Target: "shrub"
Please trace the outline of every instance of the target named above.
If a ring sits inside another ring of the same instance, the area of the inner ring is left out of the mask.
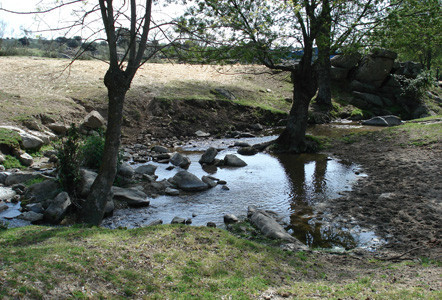
[[[102,160],[104,149],[105,140],[102,132],[99,132],[99,134],[95,136],[90,136],[85,139],[84,143],[81,147],[81,154],[83,158],[84,162],[84,166],[94,169],[99,169]]]
[[[419,74],[415,79],[411,79],[401,75],[395,75],[399,82],[400,82],[402,91],[402,95],[410,98],[421,99],[424,94],[430,87],[434,86],[435,82],[433,77],[430,71],[424,71]]]
[[[57,167],[57,171],[59,178],[60,183],[62,187],[67,193],[71,195],[75,195],[75,192],[80,180],[80,167],[82,162],[80,149],[81,143],[81,138],[77,128],[76,128],[75,124],[72,124],[66,135],[63,139],[58,147],[56,148],[57,152],[58,163]]]

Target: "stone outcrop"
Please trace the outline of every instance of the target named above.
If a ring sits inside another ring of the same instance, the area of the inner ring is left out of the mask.
[[[375,49],[370,54],[363,56],[359,54],[337,55],[331,59],[331,63],[332,67],[331,72],[332,80],[339,82],[341,85],[345,83],[352,93],[354,97],[351,104],[361,109],[367,110],[379,116],[386,115],[391,115],[393,111],[399,114],[403,119],[407,119],[428,116],[429,111],[422,101],[414,96],[404,92],[410,79],[416,79],[423,69],[422,65],[411,62],[396,62],[397,53],[383,49]]]
[[[193,192],[206,190],[210,187],[209,186],[193,174],[190,173],[186,171],[181,171],[177,173],[173,176],[173,177],[169,179],[170,182],[181,190]]]
[[[98,111],[91,111],[84,119],[81,127],[86,127],[87,129],[91,129],[93,130],[102,128],[105,124],[105,120],[102,116]]]

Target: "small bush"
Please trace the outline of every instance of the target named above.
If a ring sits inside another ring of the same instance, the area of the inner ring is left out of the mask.
[[[75,124],[72,124],[65,137],[57,148],[57,156],[58,160],[57,171],[59,178],[60,183],[62,187],[67,193],[71,195],[75,195],[75,192],[80,180],[80,167],[82,162],[80,149],[81,143],[81,138],[77,128],[76,128]]]
[[[99,169],[102,160],[104,149],[105,139],[103,133],[99,131],[99,135],[95,136],[90,136],[85,139],[84,143],[81,147],[81,154],[84,160],[84,166],[94,169]]]
[[[430,71],[424,71],[419,74],[416,79],[411,79],[401,75],[396,75],[396,79],[400,82],[402,91],[402,95],[410,98],[421,99],[424,94],[430,87],[434,86],[435,82],[433,77]]]

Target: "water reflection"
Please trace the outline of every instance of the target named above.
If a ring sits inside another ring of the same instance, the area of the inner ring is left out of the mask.
[[[355,180],[354,165],[329,159],[327,156],[319,154],[310,154],[294,155],[284,154],[277,157],[290,182],[290,224],[286,227],[298,239],[311,247],[319,247],[330,248],[336,246],[347,248],[351,248],[355,247],[356,243],[352,235],[341,228],[334,228],[329,225],[323,225],[322,212],[317,212],[314,208],[316,204],[338,196],[338,192],[349,189],[351,181]]]

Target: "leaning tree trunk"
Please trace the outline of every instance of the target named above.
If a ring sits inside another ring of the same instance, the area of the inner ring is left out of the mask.
[[[305,142],[305,137],[308,121],[308,111],[310,102],[315,93],[317,86],[312,66],[311,66],[309,61],[307,64],[301,64],[291,72],[291,78],[293,85],[293,103],[288,118],[286,127],[276,142],[289,152],[300,153],[307,151],[307,146]]]
[[[93,225],[100,225],[103,218],[105,206],[110,196],[111,188],[115,178],[117,170],[117,165],[121,136],[121,131],[123,116],[123,106],[126,93],[130,86],[124,72],[117,68],[111,69],[111,67],[105,75],[104,82],[108,90],[108,120],[103,157],[99,173],[91,188],[91,191],[87,199],[82,205],[79,217],[81,222]]]

